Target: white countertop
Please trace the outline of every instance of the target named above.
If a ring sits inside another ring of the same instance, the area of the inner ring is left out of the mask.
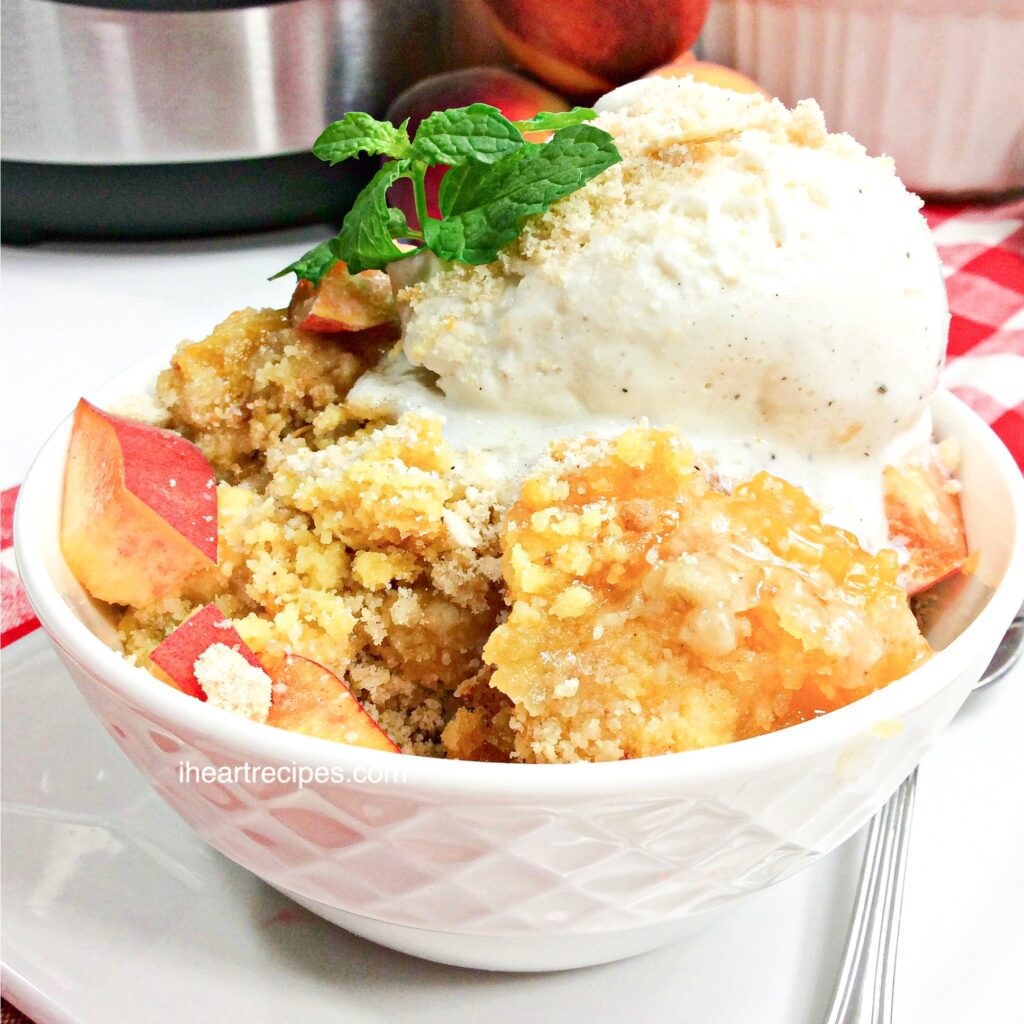
[[[40,443],[80,397],[131,364],[183,337],[199,337],[237,307],[286,304],[290,282],[265,280],[324,234],[305,230],[200,243],[47,246],[2,250],[3,419],[2,487],[19,483]],[[967,1021],[1001,1024],[1020,1021],[1024,999],[1024,890],[1019,869],[1024,850],[1024,671],[1020,667],[1005,683],[974,697],[923,763],[914,825],[895,1000],[897,1024],[962,1024]],[[839,955],[858,858],[855,839],[814,868],[777,888],[747,919],[760,934],[746,943],[743,963],[731,959],[742,951],[724,935],[710,936],[700,972],[665,973],[673,955],[666,950],[625,964],[523,980],[500,975],[478,989],[478,999],[468,1008],[458,978],[468,976],[439,967],[429,989],[435,1019],[442,1019],[450,1002],[450,1020],[506,1019],[501,1007],[527,990],[548,994],[562,1006],[585,1006],[589,1021],[620,1024],[626,1013],[622,1000],[612,995],[622,982],[629,987],[636,1020],[648,1020],[643,1007],[661,1005],[653,991],[678,987],[677,1014],[659,1020],[804,1024],[787,1007],[821,1006]],[[407,1002],[385,1005],[378,1019],[394,1022],[413,1018]],[[716,993],[727,992],[728,1009],[719,1014]]]
[[[266,280],[327,234],[327,229],[308,228],[266,235],[185,243],[51,244],[25,248],[3,247],[0,253],[4,379],[2,394],[2,463],[0,485],[5,488],[21,481],[43,440],[80,397],[136,362],[184,338],[201,338],[232,310],[242,307],[287,305],[293,279]]]

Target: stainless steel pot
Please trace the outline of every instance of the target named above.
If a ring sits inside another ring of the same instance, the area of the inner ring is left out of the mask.
[[[325,173],[307,152],[324,125],[352,108],[382,115],[391,99],[421,77],[475,60],[487,45],[480,22],[447,0],[298,0],[252,4],[241,0],[110,0],[70,3],[63,0],[3,0],[2,62],[4,213],[5,239],[46,235],[183,234],[337,218],[365,177],[367,167]]]

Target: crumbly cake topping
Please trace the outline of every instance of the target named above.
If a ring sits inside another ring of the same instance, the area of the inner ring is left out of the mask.
[[[222,643],[215,643],[199,655],[194,664],[195,675],[211,705],[259,722],[265,722],[270,709],[272,682],[267,673],[252,664],[238,651]]]
[[[162,428],[167,426],[170,421],[170,411],[152,395],[140,393],[123,397],[112,405],[108,410],[113,414],[145,424]]]
[[[501,610],[500,522],[503,510],[484,480],[443,442],[437,417],[413,414],[391,424],[354,419],[345,409],[340,386],[316,392],[310,383],[314,359],[328,381],[349,380],[351,366],[345,343],[292,330],[281,313],[247,311],[228,319],[207,338],[181,346],[171,369],[161,376],[158,394],[171,409],[172,426],[205,445],[218,470],[218,566],[188,579],[178,592],[124,614],[119,625],[127,654],[146,667],[150,651],[194,611],[216,599],[248,646],[268,665],[290,651],[317,661],[343,679],[368,711],[406,753],[442,754],[441,732],[454,713],[454,690],[481,670],[480,652]],[[243,398],[261,391],[247,376],[262,367],[261,381],[276,379],[273,418],[263,401]],[[224,418],[229,392],[238,418]],[[247,365],[236,371],[233,359],[244,351]]]
[[[366,331],[354,342],[292,329],[287,310],[245,309],[232,314],[205,340],[182,343],[168,368],[158,378],[157,400],[169,410],[175,428],[200,447],[219,476],[236,483],[258,468],[264,451],[286,435],[302,428],[318,433],[333,406],[342,401],[355,380],[394,339],[388,332]]]

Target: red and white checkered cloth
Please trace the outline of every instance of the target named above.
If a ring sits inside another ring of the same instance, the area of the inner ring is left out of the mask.
[[[943,262],[952,317],[948,348],[948,360],[941,380],[981,415],[1002,438],[1020,466],[1024,467],[1024,199],[996,206],[927,206],[924,211]],[[2,646],[8,645],[40,626],[18,581],[11,550],[13,511],[17,487],[2,493],[0,572],[2,576]]]
[[[1000,436],[1020,466],[1024,467],[1024,199],[991,207],[953,206],[926,206],[924,214],[932,230],[944,267],[951,318],[946,364],[941,383],[956,393],[987,421]]]
[[[13,554],[13,513],[18,488],[14,487],[2,492],[0,496],[0,647],[5,647],[39,627],[39,623],[28,601],[17,574]]]

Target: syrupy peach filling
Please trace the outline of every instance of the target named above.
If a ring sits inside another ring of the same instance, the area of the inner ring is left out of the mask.
[[[490,684],[511,699],[515,757],[530,761],[606,760],[649,755],[718,744],[782,728],[842,706],[906,673],[929,655],[898,580],[895,552],[866,555],[849,533],[825,524],[802,490],[764,473],[727,494],[711,488],[686,445],[667,430],[635,429],[607,444],[575,443],[557,448],[545,472],[530,479],[509,512],[503,540],[503,564],[511,615],[489,638],[483,657],[493,668]],[[445,737],[457,750],[460,721],[473,713],[460,711]]]

